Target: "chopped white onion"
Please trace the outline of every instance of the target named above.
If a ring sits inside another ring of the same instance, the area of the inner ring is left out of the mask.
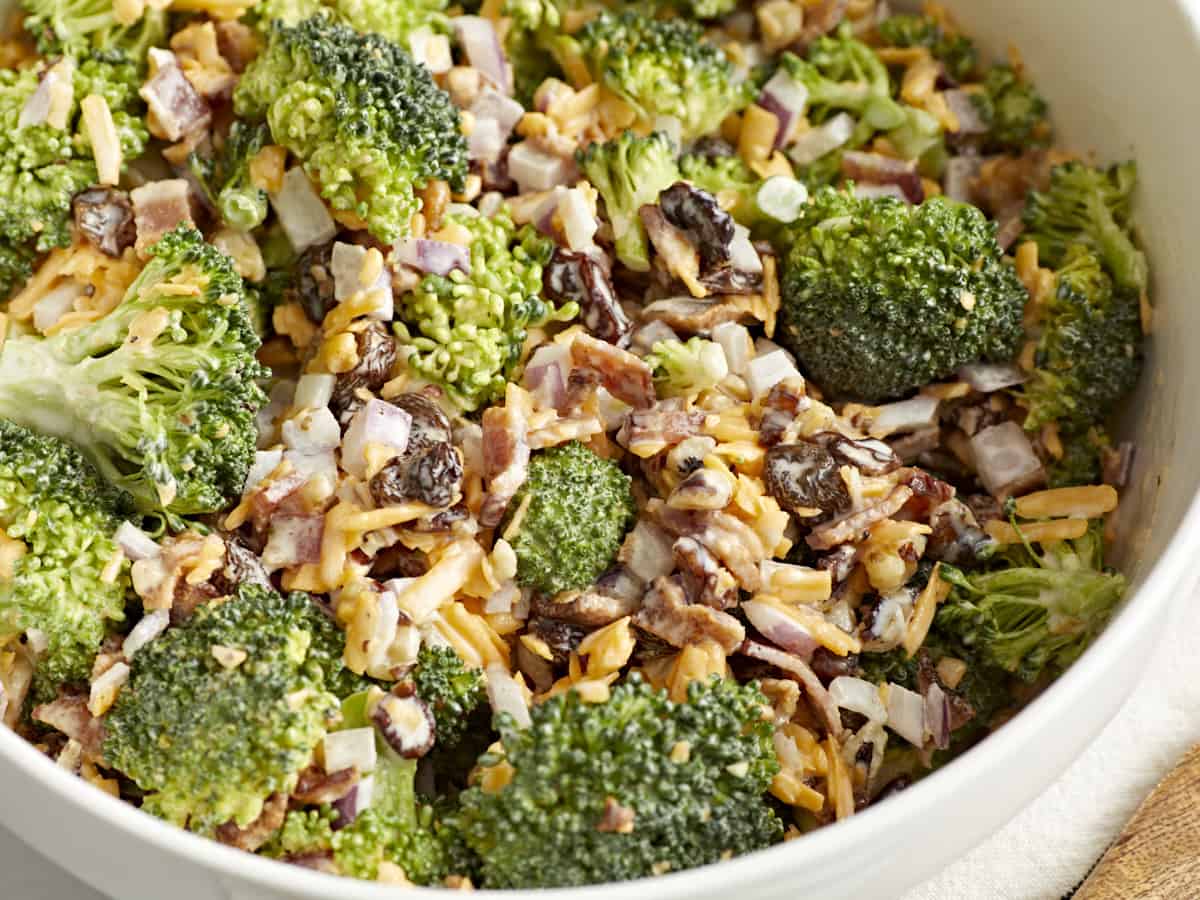
[[[520,598],[520,590],[512,580],[507,580],[500,587],[489,595],[484,604],[483,610],[485,614],[506,614],[511,612],[515,603]]]
[[[882,184],[854,183],[853,188],[854,196],[861,199],[894,198],[909,203],[907,196],[901,187],[895,184]]]
[[[1015,365],[1007,363],[978,363],[961,367],[957,376],[978,392],[989,393],[1022,384],[1029,379],[1028,374]]]
[[[765,180],[756,193],[756,204],[762,212],[777,221],[787,224],[796,221],[808,200],[808,191],[805,185],[794,178],[784,175],[775,175]]]
[[[757,104],[774,114],[779,122],[779,127],[774,144],[776,148],[785,146],[791,138],[797,124],[805,112],[809,94],[806,86],[792,78],[785,68],[780,68],[764,85]]]
[[[45,124],[61,130],[66,127],[73,99],[73,89],[74,61],[68,56],[49,68],[41,78],[37,87],[25,103],[18,118],[18,129],[34,125]]]
[[[475,118],[476,125],[481,120],[490,120],[496,123],[503,138],[506,139],[525,113],[524,107],[513,98],[490,87],[485,86],[470,106],[470,111]]]
[[[257,452],[248,472],[245,484],[243,488],[243,493],[249,492],[277,467],[283,458],[283,450],[279,448]]]
[[[505,94],[512,94],[512,74],[494,26],[490,20],[476,16],[458,16],[453,21],[457,37],[471,66],[478,70]]]
[[[855,120],[847,113],[839,113],[822,125],[806,131],[799,135],[787,153],[794,163],[801,166],[809,165],[829,153],[844,145],[852,136],[855,129]]]
[[[502,664],[494,663],[486,668],[487,693],[492,707],[496,714],[505,713],[511,715],[519,728],[525,728],[531,726],[531,718],[524,689]]]
[[[283,423],[282,430],[283,440],[287,448],[302,455],[313,454],[336,449],[341,442],[341,429],[332,412],[326,406],[314,409],[304,409]]]
[[[127,559],[134,561],[156,557],[161,554],[161,547],[148,535],[142,530],[128,521],[123,521],[114,534],[114,540],[121,548]]]
[[[386,675],[390,667],[388,663],[389,651],[396,638],[399,625],[399,611],[395,593],[385,590],[377,595],[377,610],[374,630],[368,639],[366,649],[368,674]]]
[[[413,31],[409,37],[409,47],[414,58],[426,66],[432,74],[443,74],[453,67],[453,60],[449,39],[444,35],[434,33],[427,27],[422,27]]]
[[[363,774],[372,772],[376,766],[377,757],[375,729],[370,726],[328,733],[323,740],[324,768],[328,774],[352,768]]]
[[[630,343],[631,350],[641,355],[651,352],[654,345],[660,342],[669,341],[680,341],[679,335],[671,327],[661,320],[655,319],[638,328],[631,336]]]
[[[560,409],[566,401],[566,387],[571,365],[569,344],[561,343],[550,343],[537,348],[528,361],[523,378],[524,385],[533,395],[538,405],[546,409]]]
[[[712,328],[711,338],[722,346],[731,372],[740,376],[744,375],[754,354],[754,344],[748,329],[744,326],[735,322],[723,322]]]
[[[580,189],[560,187],[556,188],[557,210],[562,223],[563,234],[569,249],[576,252],[583,251],[593,246],[593,241],[598,225],[597,219]],[[761,264],[750,245],[750,250],[761,269]]]
[[[918,394],[910,399],[877,407],[870,429],[872,436],[881,437],[896,433],[912,432],[937,424],[940,401],[936,397]]]
[[[339,302],[343,302],[358,293],[382,288],[391,291],[390,275],[385,264],[374,270],[369,268],[368,259],[369,249],[359,245],[339,241],[334,243],[330,259],[330,269],[334,283],[334,297]]]
[[[781,350],[776,350],[755,357],[746,366],[745,379],[754,399],[765,396],[776,384],[788,377],[799,376],[799,373],[791,359]]]
[[[336,383],[336,375],[325,373],[305,373],[297,381],[293,404],[298,409],[316,409],[328,406]]]
[[[398,455],[403,453],[407,447],[412,424],[412,417],[409,412],[386,401],[373,398],[361,407],[353,416],[342,443],[342,466],[348,473],[364,479],[367,472],[366,452],[369,444],[377,444],[389,447]]]
[[[520,193],[547,191],[559,185],[569,185],[578,177],[578,170],[573,160],[549,154],[541,150],[530,141],[526,140],[513,146],[509,152],[507,163],[509,176],[517,183]]]
[[[262,552],[261,561],[268,572],[305,563],[319,562],[325,520],[320,515],[310,516],[288,516],[276,515],[271,518],[268,541]]]
[[[957,121],[958,128],[954,133],[960,135],[973,135],[986,134],[988,126],[969,92],[961,89],[946,90],[942,95],[950,111]]]
[[[1006,422],[983,429],[971,438],[970,446],[978,476],[988,492],[998,499],[1004,499],[1024,489],[1039,485],[1044,479],[1044,470],[1023,428],[1015,422]]]
[[[620,560],[631,573],[642,581],[648,583],[661,576],[669,575],[675,568],[673,553],[674,538],[658,526],[646,520],[639,520],[624,542],[620,554]]]
[[[163,633],[169,625],[170,617],[169,610],[159,609],[147,613],[131,630],[122,643],[122,652],[127,659],[132,659],[137,652]]]
[[[949,747],[950,741],[950,718],[949,697],[938,683],[934,682],[928,688],[924,698],[924,718],[925,730],[937,749],[945,749]]]
[[[84,295],[84,287],[73,281],[67,281],[44,294],[33,306],[33,322],[37,330],[44,333],[57,323],[65,315],[72,310],[77,299]]]
[[[268,402],[256,413],[255,420],[258,435],[257,446],[261,449],[266,449],[277,443],[278,421],[291,407],[296,385],[291,379],[280,379],[272,385],[268,395]]]
[[[879,695],[878,687],[864,679],[848,676],[839,676],[830,683],[829,692],[834,703],[840,708],[859,713],[872,722],[882,723],[887,720],[887,712]]]
[[[950,158],[946,163],[943,174],[943,192],[950,199],[966,203],[971,202],[971,182],[980,172],[982,165],[982,160],[975,156],[956,156]]]
[[[924,746],[925,732],[924,715],[925,701],[921,695],[896,684],[889,683],[887,704],[888,726],[899,735],[918,748]]]
[[[476,118],[472,126],[471,132],[468,136],[468,158],[474,161],[497,162],[506,144],[506,137],[498,121],[490,118]]]
[[[285,233],[294,250],[299,253],[310,247],[330,240],[337,234],[337,226],[325,205],[301,167],[297,166],[287,171],[283,177],[280,191],[270,197]]]
[[[396,261],[427,273],[444,276],[457,269],[469,274],[471,270],[471,263],[468,249],[458,244],[430,239],[416,238],[406,238],[398,241],[395,246],[395,257]]]
[[[337,460],[333,450],[327,450],[305,453],[289,450],[285,452],[284,457],[292,467],[293,473],[308,482],[318,478],[325,478],[331,486],[337,482]]]
[[[806,661],[810,660],[819,644],[810,633],[797,619],[775,605],[756,600],[743,602],[741,608],[753,626],[766,638],[776,645]]]
[[[749,274],[760,274],[763,270],[763,265],[760,257],[751,240],[749,229],[740,224],[734,224],[734,236],[729,246],[730,264],[735,270]]]

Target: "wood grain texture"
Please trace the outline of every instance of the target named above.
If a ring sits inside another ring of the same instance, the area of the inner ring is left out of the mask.
[[[1150,794],[1074,896],[1074,900],[1194,900],[1200,896],[1200,745],[1196,745]]]

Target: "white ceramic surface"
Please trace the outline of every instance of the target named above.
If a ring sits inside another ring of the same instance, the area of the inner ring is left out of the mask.
[[[1111,717],[1130,689],[1162,631],[1165,607],[1200,553],[1200,504],[1193,502],[1200,476],[1191,454],[1200,442],[1195,390],[1200,384],[1200,353],[1192,347],[1191,334],[1200,332],[1199,261],[1187,248],[1200,230],[1200,199],[1195,183],[1195,148],[1200,142],[1200,8],[1191,0],[952,0],[947,5],[993,50],[1015,42],[1051,103],[1062,142],[1107,160],[1134,155],[1141,165],[1142,188],[1137,212],[1154,267],[1158,322],[1147,372],[1128,417],[1127,432],[1140,446],[1133,487],[1123,503],[1124,561],[1135,586],[1119,615],[1085,656],[1038,700],[981,745],[909,790],[851,819],[771,850],[715,866],[642,882],[537,894],[543,900],[728,897],[844,899],[892,898],[992,833],[1054,779]],[[378,900],[397,897],[397,889],[341,880],[253,857],[175,830],[91,788],[58,768],[11,733],[0,728],[0,822],[86,881],[120,900],[279,900],[291,898]]]

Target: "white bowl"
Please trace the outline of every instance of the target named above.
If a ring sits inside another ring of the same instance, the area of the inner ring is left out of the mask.
[[[1140,162],[1142,179],[1138,215],[1153,266],[1159,324],[1138,397],[1130,407],[1127,432],[1139,445],[1134,484],[1122,503],[1122,562],[1134,585],[1120,614],[1083,658],[1033,704],[983,743],[911,789],[852,818],[788,844],[719,865],[640,882],[537,894],[540,900],[597,897],[614,900],[726,897],[817,897],[828,900],[894,897],[978,843],[1044,789],[1100,730],[1127,696],[1159,638],[1168,604],[1195,565],[1200,545],[1200,505],[1193,501],[1200,476],[1191,453],[1200,443],[1200,418],[1188,386],[1200,386],[1200,354],[1190,340],[1200,329],[1200,261],[1186,249],[1200,230],[1200,198],[1195,183],[1195,148],[1200,141],[1200,103],[1194,86],[1200,77],[1200,9],[1194,0],[1052,0],[960,0],[948,3],[973,33],[993,51],[1015,42],[1051,103],[1062,144],[1111,160],[1133,156]],[[123,900],[233,900],[336,897],[352,900],[395,898],[400,890],[323,875],[241,853],[170,827],[73,778],[6,729],[0,729],[0,822],[37,849],[99,889]]]

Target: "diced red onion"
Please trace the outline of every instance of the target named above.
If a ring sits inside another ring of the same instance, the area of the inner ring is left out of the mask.
[[[475,118],[477,124],[480,119],[495,121],[499,127],[502,136],[505,140],[525,113],[523,106],[513,98],[490,87],[484,87],[471,105],[470,111]]]
[[[558,187],[556,191],[557,199],[557,209],[562,225],[563,235],[569,249],[578,252],[586,250],[594,244],[594,236],[597,230],[598,222],[582,192],[578,189]],[[761,271],[761,261],[757,263]],[[750,247],[752,255],[754,249]],[[753,256],[757,260],[757,254]]]
[[[559,185],[569,185],[577,179],[579,172],[573,160],[549,154],[539,149],[531,142],[527,140],[513,146],[509,152],[507,163],[509,176],[517,183],[520,193],[544,191]]]
[[[37,87],[27,100],[21,111],[18,121],[18,129],[34,125],[47,124],[60,130],[66,127],[73,99],[73,77],[75,68],[74,61],[67,56],[48,69],[41,78]]]
[[[294,250],[299,253],[308,248],[331,240],[337,234],[337,226],[325,205],[302,168],[297,166],[287,171],[283,177],[280,191],[270,198],[286,235]]]
[[[765,396],[775,384],[786,378],[800,375],[793,362],[782,350],[775,350],[757,356],[747,364],[745,379],[754,398]]]
[[[795,654],[806,662],[810,661],[813,653],[819,645],[808,630],[794,618],[771,604],[755,600],[750,600],[742,603],[741,607],[752,625],[767,639],[787,651]]]
[[[480,161],[495,162],[499,159],[506,144],[506,137],[498,121],[488,118],[477,118],[473,124],[471,132],[468,136],[468,155],[471,160]]]
[[[763,270],[763,265],[760,257],[751,240],[749,231],[744,225],[734,224],[734,236],[729,248],[731,266],[737,271],[752,274],[760,274]]]
[[[360,478],[366,477],[366,451],[369,444],[380,444],[391,448],[398,455],[403,453],[407,447],[412,424],[412,416],[405,410],[386,401],[373,398],[361,407],[353,416],[342,443],[342,466],[348,472]]]
[[[925,736],[925,700],[921,695],[896,684],[889,684],[887,705],[888,725],[892,730],[918,748],[924,746]]]
[[[784,68],[780,68],[765,84],[757,101],[758,105],[775,115],[779,122],[779,126],[774,143],[775,149],[786,145],[796,125],[805,112],[809,93],[806,86],[792,78]]]
[[[1045,472],[1023,428],[1015,422],[1005,422],[983,429],[971,438],[970,446],[979,478],[990,494],[999,499],[1005,499],[1009,496],[1042,483],[1045,477]]]
[[[122,652],[127,659],[131,659],[141,649],[164,632],[169,625],[170,617],[169,610],[159,609],[145,614],[131,630],[122,643]]]
[[[840,708],[859,713],[872,722],[881,723],[887,721],[887,712],[881,699],[877,686],[861,678],[849,676],[839,676],[829,684],[829,693],[834,703]]]
[[[404,758],[413,759],[423,756],[433,747],[436,737],[435,720],[427,704],[414,694],[403,696],[391,693],[380,700],[373,711],[371,718],[380,734],[391,749]]]
[[[836,737],[840,737],[843,731],[840,715],[838,709],[831,696],[810,666],[800,657],[752,640],[746,640],[739,651],[749,657],[769,664],[794,677],[803,688],[809,699],[821,714],[829,731]]]
[[[268,541],[262,552],[262,563],[268,572],[301,564],[319,562],[321,557],[321,546],[324,529],[324,520],[321,515],[311,516],[275,516],[271,518]]]
[[[959,202],[970,203],[972,194],[971,189],[971,183],[981,170],[982,160],[976,156],[954,156],[947,161],[944,168],[942,185],[945,196]]]
[[[133,561],[155,557],[161,554],[161,547],[148,535],[142,530],[128,521],[123,521],[115,532],[114,539],[121,548],[126,558]]]
[[[336,811],[336,815],[330,826],[332,831],[338,831],[353,824],[359,815],[371,806],[374,796],[374,780],[373,775],[362,779],[352,786],[346,794],[332,803],[332,807]]]
[[[324,769],[328,774],[348,769],[355,769],[361,774],[367,774],[375,770],[377,759],[375,730],[369,726],[327,733],[323,740]]]
[[[806,131],[799,135],[787,152],[794,163],[801,166],[809,165],[831,152],[843,146],[852,136],[855,129],[855,120],[847,113],[839,113],[822,125]]]
[[[664,322],[656,319],[645,324],[632,333],[630,346],[632,351],[643,355],[650,352],[655,344],[664,341],[679,341],[679,335],[668,325]]]
[[[794,178],[784,175],[776,175],[765,180],[756,193],[755,202],[759,209],[774,220],[787,224],[797,219],[808,200],[808,191],[804,184]]]
[[[471,263],[468,248],[450,242],[419,238],[406,238],[398,241],[395,246],[395,257],[397,261],[426,273],[444,276],[456,269],[470,275]]]
[[[884,436],[896,433],[915,431],[936,424],[940,402],[936,397],[919,394],[907,400],[886,404],[877,408],[869,431],[876,436]]]
[[[940,685],[935,682],[929,686],[924,698],[924,709],[925,729],[937,749],[947,749],[950,744],[950,713],[949,698]]]
[[[486,668],[487,693],[494,712],[498,714],[506,713],[512,716],[518,727],[525,728],[530,726],[531,718],[523,688],[508,671],[506,667],[494,662]]]
[[[740,376],[744,374],[754,354],[753,341],[747,328],[735,322],[723,322],[714,327],[710,337],[723,347],[730,372]]]
[[[924,199],[924,186],[914,162],[901,160],[881,154],[848,150],[842,156],[841,173],[854,182],[856,195],[860,195],[859,187],[869,185],[894,186],[900,189],[904,199],[913,204],[920,204]]]
[[[640,519],[632,531],[626,538],[619,557],[631,573],[643,582],[648,583],[661,576],[669,575],[675,568],[673,550],[674,538],[654,523]]]
[[[542,408],[562,410],[566,401],[566,387],[571,364],[569,347],[562,344],[548,344],[538,348],[529,359],[523,378],[524,386],[531,392],[535,400]]]
[[[952,133],[960,135],[972,135],[985,134],[988,130],[988,126],[981,116],[969,92],[961,89],[954,89],[943,92],[943,96],[950,111],[958,122],[958,130]]]
[[[1028,374],[1015,365],[1006,363],[975,363],[961,368],[958,372],[958,377],[973,389],[982,393],[989,393],[1022,384],[1028,380]]]
[[[186,135],[203,127],[211,120],[212,112],[208,103],[193,87],[184,74],[175,55],[169,51],[151,47],[147,54],[157,68],[154,75],[144,83],[139,92],[168,140],[176,142]]]
[[[37,330],[44,333],[53,326],[65,315],[73,309],[75,301],[84,294],[84,287],[73,281],[67,281],[43,295],[33,306],[33,321]]]
[[[336,418],[326,406],[320,408],[303,410],[283,423],[282,432],[283,441],[288,448],[301,455],[313,454],[336,449],[341,442],[341,430]]]
[[[506,94],[511,94],[513,89],[511,69],[506,59],[493,23],[488,19],[476,16],[458,16],[453,21],[457,37],[471,66],[477,69],[501,91]]]

